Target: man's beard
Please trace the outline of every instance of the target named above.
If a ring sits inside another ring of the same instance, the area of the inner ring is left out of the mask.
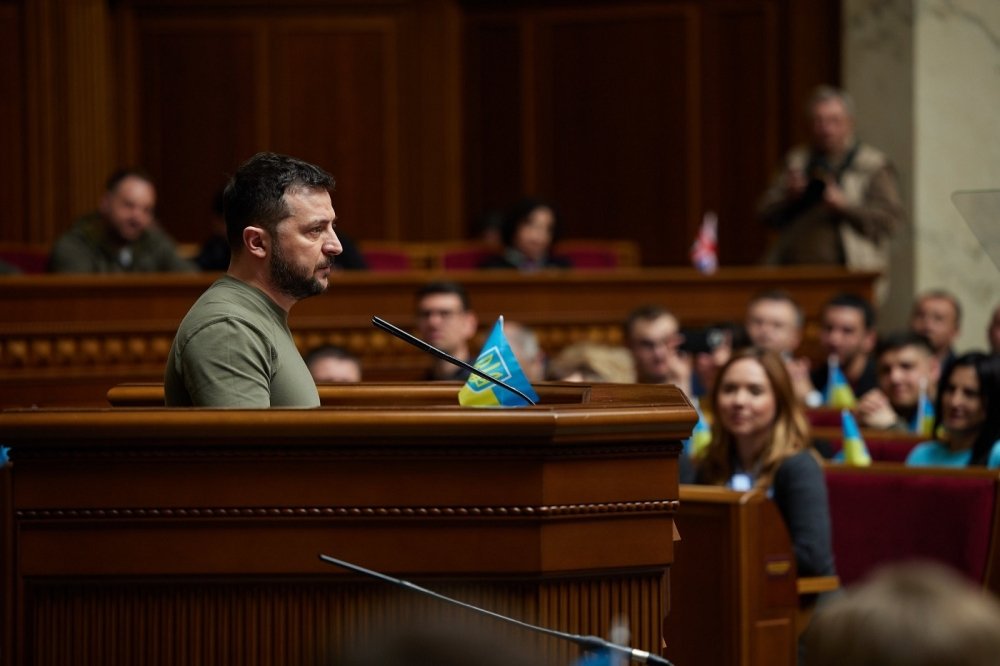
[[[314,270],[318,270],[320,266],[306,271],[300,271],[285,259],[279,243],[274,243],[270,267],[271,278],[276,288],[289,297],[299,300],[324,293],[326,287],[313,274]],[[332,267],[332,260],[328,260],[327,266]]]

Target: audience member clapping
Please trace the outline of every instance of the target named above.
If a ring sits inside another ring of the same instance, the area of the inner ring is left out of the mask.
[[[933,410],[925,408],[925,413],[921,414],[921,405],[927,406],[934,400],[940,373],[938,361],[928,340],[919,334],[906,331],[889,335],[880,342],[876,351],[876,362],[878,386],[860,397],[857,408],[859,422],[863,427],[900,430],[932,435],[924,426],[924,420],[933,419]]]

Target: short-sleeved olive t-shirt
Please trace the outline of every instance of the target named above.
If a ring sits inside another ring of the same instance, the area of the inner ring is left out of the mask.
[[[316,386],[294,342],[287,324],[287,313],[260,290],[238,279],[225,275],[210,286],[191,308],[181,323],[168,356],[164,380],[166,406],[193,406],[247,408],[262,407],[314,407],[320,404]]]

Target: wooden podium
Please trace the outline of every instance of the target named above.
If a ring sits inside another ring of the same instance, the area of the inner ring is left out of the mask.
[[[634,646],[659,652],[674,543],[673,519],[678,505],[677,453],[695,423],[695,412],[677,388],[664,386],[553,384],[539,386],[541,406],[514,410],[458,408],[457,385],[385,384],[338,388],[324,398],[337,406],[308,410],[225,410],[124,407],[88,410],[19,410],[0,413],[0,430],[12,456],[4,474],[4,660],[13,664],[318,664],[392,627],[432,615],[452,618],[444,604],[333,568],[317,559],[323,553],[408,579],[468,602],[533,623],[566,631],[604,635],[617,615],[629,618]],[[568,663],[577,648],[484,618],[480,621],[520,642],[532,643],[554,663]]]

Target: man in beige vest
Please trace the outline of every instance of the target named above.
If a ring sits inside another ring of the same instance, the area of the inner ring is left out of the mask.
[[[852,100],[842,91],[824,86],[816,90],[810,101],[811,144],[792,149],[760,202],[758,213],[764,223],[778,230],[779,234],[767,258],[767,263],[783,265],[840,265],[858,269],[883,271],[876,300],[880,301],[886,289],[885,275],[888,265],[890,238],[903,223],[903,212],[894,167],[881,151],[856,139]]]

